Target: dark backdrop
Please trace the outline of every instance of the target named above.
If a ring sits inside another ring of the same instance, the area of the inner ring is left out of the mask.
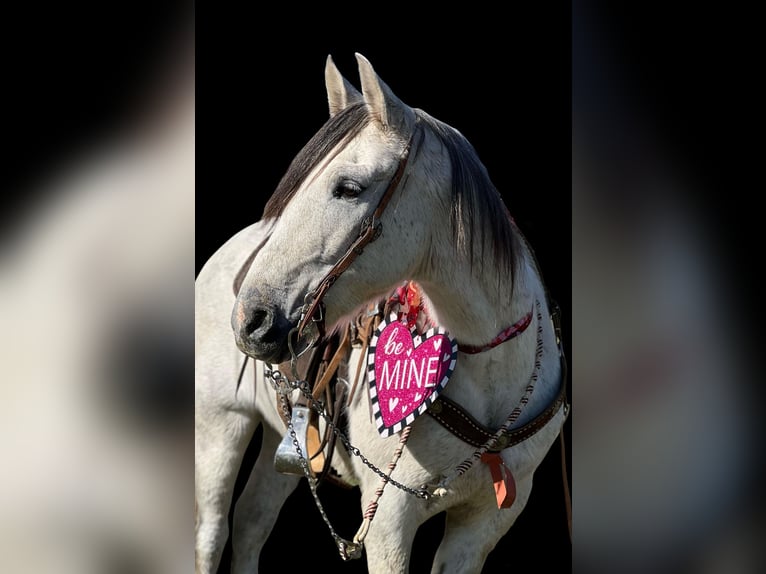
[[[198,10],[197,78],[198,116],[196,257],[197,271],[226,238],[261,217],[263,206],[293,157],[328,117],[323,73],[326,56],[331,53],[341,72],[358,87],[355,50],[365,55],[401,100],[459,129],[473,144],[517,222],[537,252],[548,286],[563,309],[566,345],[569,341],[571,255],[571,187],[570,7],[513,8],[506,13],[472,11],[435,23],[408,10],[400,19],[362,19],[355,25],[330,18],[297,25],[294,21],[252,13],[226,14],[209,8]],[[537,471],[532,497],[519,520],[491,555],[484,570],[500,573],[530,566],[562,572],[571,570],[558,444]],[[295,553],[311,558],[310,565],[327,564],[341,572],[366,572],[365,562],[342,563],[313,503],[304,481],[287,503],[260,559],[264,572],[306,569]],[[362,518],[358,490],[346,492],[324,484],[319,492],[338,533],[350,539]],[[443,528],[443,515],[424,525],[416,539],[411,572],[427,572]],[[258,434],[247,454],[235,496],[240,491],[260,446]]]
[[[557,7],[504,6],[503,11],[465,7],[453,14],[443,7],[431,14],[389,4],[355,17],[337,5],[325,6],[326,16],[309,15],[297,6],[270,6],[267,14],[254,7],[234,10],[212,5],[198,6],[192,35],[189,5],[182,3],[140,3],[129,8],[93,9],[85,6],[7,11],[3,25],[4,138],[10,149],[4,171],[0,222],[3,230],[36,203],[47,178],[95,140],[114,131],[130,129],[145,97],[171,83],[168,66],[191,41],[196,45],[197,108],[196,271],[228,237],[260,217],[265,202],[296,153],[328,117],[322,72],[327,54],[332,54],[343,74],[357,85],[355,50],[367,56],[381,76],[404,101],[459,129],[474,145],[517,222],[535,248],[551,291],[564,311],[565,342],[569,346],[571,248],[570,157],[570,9],[567,3]],[[558,571],[570,571],[570,548],[567,534],[558,450],[554,448],[537,472],[535,488],[526,510],[490,557],[486,570],[503,572],[530,566]],[[365,562],[341,563],[304,483],[289,500],[262,556],[263,571],[294,571],[321,563],[341,572],[364,572]],[[323,486],[320,494],[340,534],[351,537],[360,521],[359,494]],[[443,526],[443,517],[435,517],[417,536],[411,572],[427,572]],[[256,435],[243,467],[243,479],[260,446]],[[192,380],[188,360],[181,380]],[[180,404],[190,405],[192,389],[187,384],[188,394]]]

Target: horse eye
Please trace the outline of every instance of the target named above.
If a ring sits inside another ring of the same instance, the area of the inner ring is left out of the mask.
[[[360,195],[363,190],[362,186],[357,183],[353,181],[347,180],[342,180],[337,186],[333,192],[333,196],[337,197],[354,198]]]

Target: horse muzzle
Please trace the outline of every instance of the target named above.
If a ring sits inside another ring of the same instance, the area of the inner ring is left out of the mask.
[[[289,334],[294,325],[288,320],[281,308],[261,297],[259,293],[250,290],[246,293],[240,293],[236,300],[232,314],[231,323],[235,336],[236,343],[239,349],[248,356],[268,363],[275,364],[287,361],[290,357],[289,348],[287,342]]]

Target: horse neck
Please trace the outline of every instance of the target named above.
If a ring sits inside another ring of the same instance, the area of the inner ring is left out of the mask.
[[[489,264],[472,269],[467,265],[444,265],[431,271],[431,276],[420,279],[428,316],[437,324],[444,327],[459,343],[478,346],[487,344],[508,326],[512,325],[532,311],[532,320],[525,332],[511,341],[506,342],[489,351],[471,355],[460,353],[459,358],[460,370],[455,372],[459,379],[450,383],[447,394],[462,404],[475,416],[489,424],[498,425],[502,423],[523,395],[534,367],[539,319],[536,302],[540,303],[541,314],[543,318],[542,335],[547,358],[556,356],[553,335],[548,321],[544,287],[531,254],[525,247],[520,250],[513,282],[509,276],[500,276],[495,265]],[[552,385],[536,391],[519,422],[523,422],[535,412],[542,409],[555,390]]]
[[[432,319],[447,329],[460,343],[470,345],[483,345],[490,342],[501,330],[518,321],[533,309],[536,301],[544,301],[544,289],[530,252],[524,246],[519,252],[514,275],[499,273],[498,266],[477,256],[473,268],[466,263],[458,263],[449,255],[435,259],[431,269],[418,279],[423,288],[427,311]]]

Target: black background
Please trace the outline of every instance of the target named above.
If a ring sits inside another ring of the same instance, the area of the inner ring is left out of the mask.
[[[168,80],[163,72],[176,40],[195,43],[197,56],[196,271],[230,235],[260,217],[263,204],[294,156],[327,116],[322,71],[328,52],[351,82],[357,83],[353,51],[364,53],[401,99],[460,129],[474,145],[518,223],[536,249],[549,287],[564,310],[565,341],[570,348],[571,280],[571,34],[569,5],[518,3],[496,9],[464,4],[455,13],[445,6],[421,12],[404,5],[374,5],[350,9],[337,4],[322,6],[320,15],[293,4],[229,8],[210,4],[196,7],[195,34],[189,34],[191,3],[133,2],[129,7],[79,4],[5,5],[0,23],[0,60],[3,77],[3,192],[0,196],[0,236],[40,192],[38,184],[96,137],[135,122],[136,102]],[[580,26],[574,77],[579,109],[607,112],[617,99],[640,113],[632,117],[661,144],[658,154],[683,167],[695,200],[703,202],[710,217],[709,236],[730,249],[727,270],[752,300],[737,299],[733,314],[757,318],[761,282],[752,278],[762,240],[762,212],[753,201],[762,192],[763,102],[760,19],[736,7],[726,11],[693,3],[600,3],[577,1],[574,8],[581,21],[597,16],[588,26]],[[503,572],[530,566],[568,571],[570,560],[557,453],[554,448],[537,472],[535,488],[526,510],[489,559],[486,570]],[[263,555],[263,571],[293,571],[322,563],[343,572],[364,571],[363,563],[341,564],[304,486],[290,499]],[[358,526],[359,496],[324,487],[321,494],[340,533],[350,537]],[[411,571],[425,572],[442,527],[438,518],[419,535]],[[606,146],[622,131],[607,114]],[[246,462],[251,463],[258,446],[255,440]],[[185,404],[191,404],[192,388],[187,384]],[[593,72],[603,63],[602,75]]]
[[[343,76],[359,87],[355,51],[367,56],[380,76],[406,104],[419,108],[460,130],[471,141],[518,224],[535,249],[550,289],[564,311],[565,341],[568,346],[571,303],[571,167],[570,12],[566,5],[555,8],[511,8],[507,13],[489,12],[456,15],[438,24],[410,12],[407,22],[382,21],[372,27],[364,17],[354,25],[330,18],[317,20],[314,28],[289,24],[279,18],[226,15],[203,9],[198,12],[197,75],[198,113],[196,254],[198,268],[232,234],[259,218],[264,204],[294,156],[328,117],[323,74],[326,56],[331,53]],[[571,570],[571,552],[567,530],[559,450],[556,444],[536,474],[535,487],[526,509],[486,562],[485,571],[506,571],[533,566],[558,572]],[[342,563],[304,482],[287,502],[260,559],[265,572],[304,568],[296,554],[311,556],[310,563],[330,565],[339,572],[366,572],[365,561]],[[324,484],[319,492],[337,531],[349,539],[358,527],[361,517],[358,489],[348,492]],[[414,544],[411,572],[428,572],[444,523],[440,515],[422,527]],[[235,495],[239,493],[259,447],[258,434],[247,454]]]
[[[168,68],[191,43],[195,45],[197,115],[195,273],[228,237],[260,217],[263,205],[295,154],[328,117],[323,72],[326,55],[332,54],[343,75],[358,86],[354,52],[363,53],[402,100],[459,129],[473,144],[517,222],[537,252],[548,286],[564,312],[565,344],[569,345],[571,302],[570,99],[570,6],[564,2],[557,6],[505,6],[503,11],[465,7],[455,14],[443,5],[435,13],[388,5],[357,13],[335,5],[323,8],[324,15],[310,14],[296,5],[268,9],[197,6],[194,18],[187,3],[151,3],[111,8],[83,5],[5,10],[2,25],[2,48],[5,157],[1,225],[23,218],[25,208],[35,205],[49,176],[103,135],[130,129],[143,111],[142,105],[173,81]],[[524,513],[489,558],[485,571],[504,571],[526,567],[570,571],[570,556],[558,448],[553,448],[537,472],[534,490]],[[321,564],[343,572],[364,572],[364,561],[342,564],[303,483],[289,500],[261,558],[262,571],[294,571]],[[344,492],[327,485],[319,492],[338,531],[349,538],[357,530],[361,513],[358,491]],[[444,523],[438,516],[419,531],[411,567],[413,573],[427,572]],[[257,435],[244,464],[243,478],[258,451]]]

